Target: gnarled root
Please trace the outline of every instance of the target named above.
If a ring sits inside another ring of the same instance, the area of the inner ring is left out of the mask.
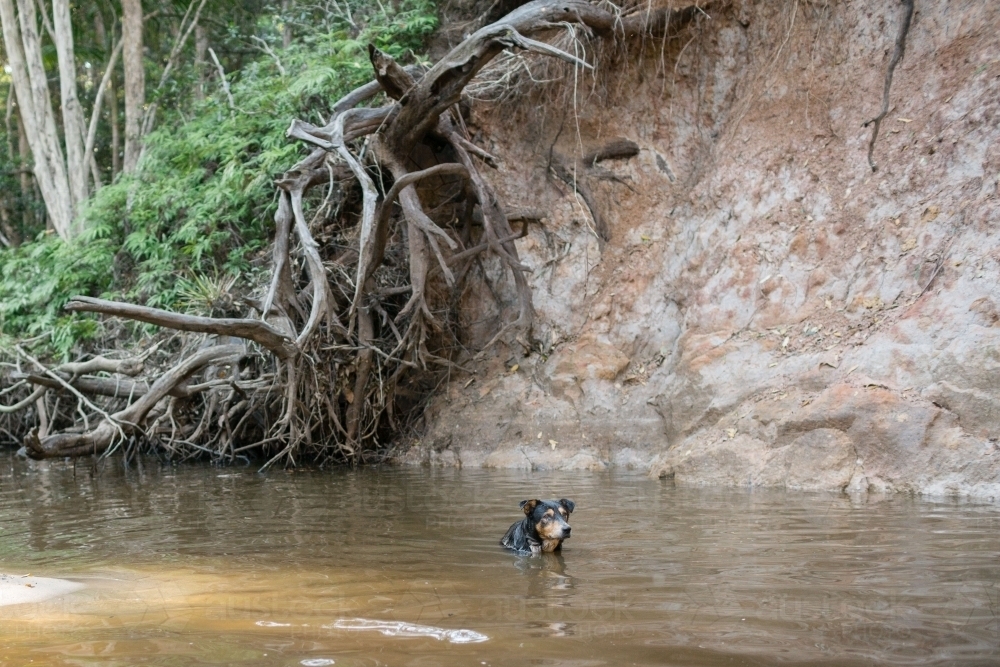
[[[40,437],[34,429],[24,441],[28,455],[38,459],[103,453],[117,437],[122,438],[140,428],[150,410],[190,375],[207,364],[225,358],[239,357],[246,350],[241,344],[209,347],[188,358],[162,375],[144,395],[124,409],[104,418],[95,428],[81,434],[63,433]]]
[[[375,46],[369,49],[375,80],[351,92],[333,106],[331,121],[322,128],[296,119],[287,136],[307,143],[313,151],[279,178],[271,279],[259,299],[244,299],[257,313],[233,318],[203,317],[80,296],[69,301],[67,308],[153,324],[182,333],[181,356],[159,372],[153,364],[97,358],[48,370],[40,365],[16,377],[16,398],[1,413],[37,407],[39,426],[23,439],[28,455],[39,458],[107,453],[126,443],[144,443],[174,458],[208,455],[222,461],[251,456],[292,465],[302,458],[359,462],[379,456],[387,440],[400,432],[435,382],[438,369],[454,366],[453,352],[460,336],[453,308],[481,254],[494,254],[515,283],[517,301],[497,335],[531,340],[534,314],[530,287],[515,244],[537,213],[508,213],[480,165],[495,167],[497,159],[471,141],[458,110],[466,86],[495,56],[508,49],[531,51],[590,69],[593,65],[544,41],[555,26],[576,24],[605,39],[624,40],[639,34],[662,35],[679,29],[701,10],[694,5],[620,15],[583,0],[535,0],[472,34],[428,70],[418,66],[402,67]],[[610,235],[581,174],[600,177],[595,163],[635,155],[636,145],[619,140],[577,162],[562,160],[552,166],[557,176],[576,187],[594,216],[596,231],[604,241]],[[389,99],[382,107],[357,108],[382,90]],[[513,218],[524,220],[518,234],[510,227]],[[125,444],[126,455],[136,452],[136,444]]]

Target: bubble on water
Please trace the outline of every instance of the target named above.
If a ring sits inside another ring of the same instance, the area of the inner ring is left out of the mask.
[[[306,659],[301,661],[300,664],[309,667],[324,667],[330,665],[334,665],[335,661],[331,659],[323,658],[315,658],[313,659]]]
[[[467,629],[450,629],[393,621],[386,621],[358,618],[352,619],[340,619],[331,625],[321,626],[325,629],[359,630],[372,630],[377,631],[386,636],[405,637],[428,637],[453,643],[475,643],[484,642],[490,639],[486,635]]]
[[[289,623],[281,623],[270,621],[257,621],[255,625],[262,627],[289,627],[292,625]]]
[[[488,637],[482,634],[471,630],[463,629],[447,631],[447,639],[452,643],[477,643],[487,641]]]

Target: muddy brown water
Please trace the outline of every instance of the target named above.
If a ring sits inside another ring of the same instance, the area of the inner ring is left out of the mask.
[[[257,474],[249,470],[147,465],[125,473],[114,464],[92,478],[85,466],[56,463],[36,469],[6,456],[0,458],[0,572],[65,578],[85,584],[84,589],[44,602],[0,607],[0,665],[795,665],[1000,665],[1000,507],[991,504],[903,497],[854,497],[774,491],[693,489],[621,474],[392,469]],[[496,542],[519,515],[518,501],[538,496],[574,499],[573,534],[562,554],[523,558],[503,551]]]

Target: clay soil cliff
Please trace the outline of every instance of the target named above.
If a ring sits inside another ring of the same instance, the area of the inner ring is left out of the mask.
[[[992,1],[919,0],[892,85],[889,110],[874,149],[875,172],[866,161],[871,129],[862,124],[877,114],[904,7],[899,1],[784,1],[718,3],[671,43],[638,45],[626,54],[598,53],[600,73],[540,86],[527,100],[478,101],[472,108],[473,128],[503,162],[491,175],[504,200],[535,208],[545,217],[517,244],[532,272],[537,340],[492,349],[485,360],[467,361],[474,374],[455,373],[427,412],[425,431],[399,459],[417,464],[554,469],[633,468],[683,483],[858,491],[896,491],[1000,497],[1000,7]],[[595,233],[595,220],[582,198],[556,176],[557,167],[619,138],[637,143],[638,155],[578,168],[609,231],[606,244]],[[514,292],[496,271],[495,280],[464,298],[472,330],[481,321],[481,346]]]

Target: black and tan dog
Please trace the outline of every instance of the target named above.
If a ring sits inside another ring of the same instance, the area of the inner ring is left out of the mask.
[[[523,520],[517,522],[512,525],[499,543],[503,546],[522,554],[550,553],[561,549],[562,541],[570,537],[571,527],[566,521],[576,506],[573,501],[566,499],[544,501],[534,499],[522,501],[520,505],[526,516]]]

